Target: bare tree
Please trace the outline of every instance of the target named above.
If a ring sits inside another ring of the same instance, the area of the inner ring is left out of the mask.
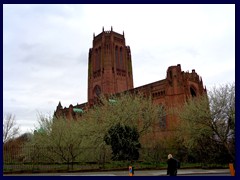
[[[212,121],[211,127],[215,135],[215,139],[218,143],[222,143],[228,151],[228,152],[234,160],[235,156],[235,152],[233,152],[232,147],[234,143],[235,139],[235,84],[226,84],[225,86],[221,86],[217,88],[215,86],[213,89],[209,94],[210,106]]]
[[[15,115],[11,114],[7,114],[3,120],[3,143],[5,143],[16,136],[17,135],[19,134],[19,127],[16,122]]]

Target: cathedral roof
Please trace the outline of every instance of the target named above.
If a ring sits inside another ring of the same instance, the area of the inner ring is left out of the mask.
[[[77,113],[83,113],[84,112],[83,109],[79,108],[73,108],[73,111]]]

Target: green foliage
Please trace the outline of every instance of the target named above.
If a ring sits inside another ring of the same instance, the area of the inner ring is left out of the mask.
[[[141,146],[138,139],[139,137],[139,135],[136,128],[132,128],[128,126],[124,125],[120,125],[120,123],[118,123],[110,128],[107,134],[105,135],[104,140],[105,141],[107,145],[111,145],[112,149],[112,159],[115,160],[138,160],[139,156],[139,154],[138,150]]]
[[[196,159],[203,162],[220,162],[218,158],[223,158],[223,153],[225,156],[224,161],[228,162],[235,159],[235,149],[234,151],[235,143],[235,88],[234,84],[230,85],[226,84],[228,85],[217,87],[219,88],[214,87],[213,90],[208,92],[208,96],[202,96],[190,99],[186,102],[183,108],[179,111],[179,115],[181,120],[177,135],[178,139],[182,141],[184,146],[188,148],[190,154],[197,156]]]
[[[193,99],[189,99],[185,104],[183,108],[181,109],[179,113],[181,121],[179,128],[178,135],[179,133],[179,137],[183,138],[183,142],[186,147],[191,148],[198,146],[198,141],[203,137],[210,136],[214,135],[211,129],[211,115],[209,109],[208,99],[206,96],[202,96]]]
[[[99,105],[96,105],[83,115],[82,119],[80,120],[83,127],[83,131],[88,135],[88,142],[89,146],[93,146],[97,148],[102,148],[105,144],[104,137],[107,132],[113,125],[119,123],[131,127],[131,128],[136,127],[138,132],[139,132],[140,140],[145,136],[151,132],[153,126],[159,118],[159,114],[162,109],[158,106],[153,104],[151,98],[147,98],[141,95],[122,94],[122,95],[111,97],[111,101],[109,101],[109,98],[101,97]]]
[[[81,145],[84,137],[81,132],[78,128],[78,122],[74,121],[68,122],[63,118],[59,119],[44,118],[46,117],[41,116],[41,122],[43,122],[40,127],[43,130],[34,132],[33,140],[25,146],[25,152],[28,156],[27,161],[34,162],[40,162],[63,163],[67,163],[69,164],[74,162],[82,152]],[[29,147],[31,148],[29,152]]]
[[[143,134],[149,131],[152,124],[158,117],[159,110],[157,105],[153,105],[151,98],[147,98],[141,95],[124,94],[117,97],[110,97],[116,102],[109,102],[109,99],[104,97],[101,98],[101,104],[96,106],[87,113],[87,117],[84,117],[90,120],[94,119],[93,123],[97,123],[97,125],[104,124],[105,132],[111,127],[113,122],[118,123],[125,124],[131,126],[135,126],[139,123],[138,131]],[[139,124],[140,120],[141,120],[141,124]]]
[[[152,126],[159,120],[159,114],[163,114],[162,109],[157,105],[153,105],[151,98],[147,98],[141,95],[122,94],[122,95],[111,97],[112,101],[110,103],[109,98],[101,97],[99,101],[100,103],[91,108],[76,120],[71,120],[63,118],[56,118],[39,115],[39,127],[34,132],[32,140],[25,147],[25,162],[41,162],[60,163],[89,162],[97,162],[102,163],[110,159],[111,155],[111,148],[105,144],[104,137],[112,126],[119,123],[131,129],[135,129],[138,133],[140,140],[152,130]],[[29,152],[29,147],[33,147],[31,149]]]

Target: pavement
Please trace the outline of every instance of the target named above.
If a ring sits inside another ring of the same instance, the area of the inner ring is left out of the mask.
[[[92,172],[86,172],[58,173],[43,173],[25,174],[6,174],[3,176],[129,176],[129,174],[128,170],[124,170],[120,171],[112,171]],[[192,176],[190,175],[196,176],[207,175],[211,174],[216,176],[220,175],[219,176],[225,175],[226,176],[230,175],[230,170],[228,169],[182,169],[178,169],[178,176],[185,176],[183,175]],[[166,176],[166,170],[135,170],[134,175],[135,176]]]

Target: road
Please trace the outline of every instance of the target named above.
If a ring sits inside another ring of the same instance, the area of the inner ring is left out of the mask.
[[[94,172],[84,172],[64,173],[43,173],[25,174],[7,174],[3,176],[129,176],[129,172],[126,170],[124,171],[114,171]],[[230,170],[228,169],[213,169],[209,170],[201,169],[179,169],[178,172],[178,176],[230,176]],[[166,170],[137,170],[136,172],[135,170],[134,176],[166,176]]]

